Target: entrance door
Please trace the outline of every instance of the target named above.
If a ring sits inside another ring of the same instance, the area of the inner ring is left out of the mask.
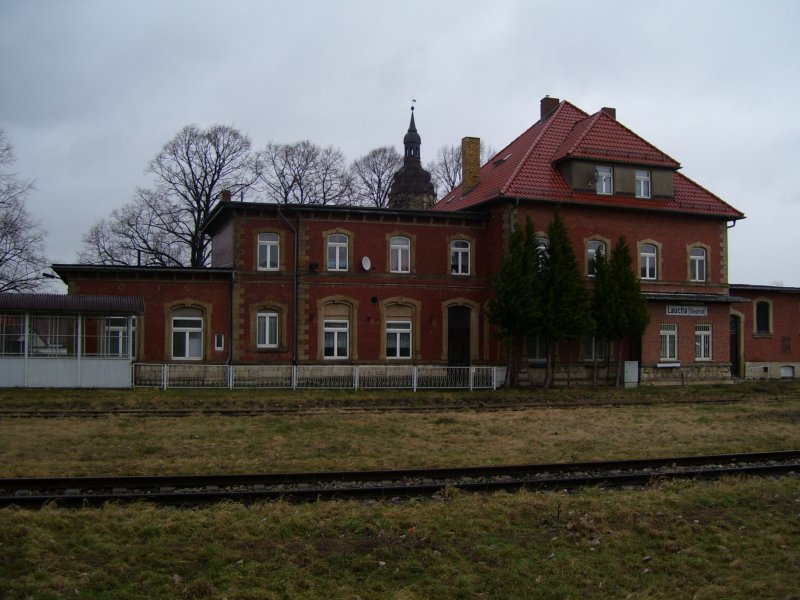
[[[470,363],[470,328],[471,308],[467,306],[452,306],[448,308],[448,365],[453,366],[468,366]]]
[[[732,377],[741,377],[741,364],[739,350],[740,346],[741,324],[741,318],[736,315],[730,315],[730,351],[731,373]]]

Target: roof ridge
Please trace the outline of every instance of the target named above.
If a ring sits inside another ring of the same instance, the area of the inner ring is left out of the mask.
[[[547,116],[547,122],[543,126],[536,138],[530,145],[527,151],[507,180],[504,185],[499,188],[499,195],[505,195],[507,190],[512,186],[517,176],[533,152],[534,148],[540,143],[544,135],[564,110],[564,106],[568,105],[581,113],[586,114],[585,112],[566,100],[562,100],[554,111]],[[524,135],[543,120],[540,119],[513,141],[515,141]]]

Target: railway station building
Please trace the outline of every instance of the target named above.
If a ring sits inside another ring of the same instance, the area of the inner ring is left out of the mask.
[[[544,97],[535,123],[483,165],[479,164],[479,138],[462,139],[463,183],[433,204],[432,189],[420,164],[420,138],[412,118],[405,142],[404,181],[414,182],[411,191],[396,181],[395,202],[384,208],[237,202],[223,196],[205,225],[212,242],[212,262],[208,268],[129,267],[59,263],[52,268],[68,285],[70,295],[112,295],[141,297],[145,311],[137,317],[132,335],[133,361],[144,364],[261,366],[266,365],[488,366],[505,364],[504,347],[487,317],[486,306],[493,293],[492,276],[500,268],[511,232],[530,217],[544,246],[556,206],[565,222],[587,286],[592,287],[594,258],[624,236],[631,249],[651,319],[642,340],[624,340],[622,361],[635,364],[640,383],[678,383],[731,380],[731,376],[761,376],[767,362],[771,373],[789,374],[782,366],[800,365],[798,290],[784,291],[728,284],[728,228],[745,215],[681,173],[681,164],[623,125],[610,107],[589,114],[567,101]],[[585,340],[557,348],[554,383],[590,381],[593,367],[602,369],[599,380],[614,380],[618,348]],[[520,379],[533,385],[544,379],[544,340],[530,339]],[[765,328],[765,306],[769,306],[769,330]]]

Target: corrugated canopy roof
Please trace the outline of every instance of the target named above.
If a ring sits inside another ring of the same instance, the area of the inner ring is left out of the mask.
[[[20,312],[58,314],[139,315],[144,313],[144,299],[140,296],[85,295],[75,294],[0,293],[0,312]]]

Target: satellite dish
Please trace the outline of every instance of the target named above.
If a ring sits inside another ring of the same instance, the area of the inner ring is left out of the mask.
[[[368,256],[364,256],[361,261],[361,263],[363,270],[368,271],[371,269],[371,261],[369,257]]]

